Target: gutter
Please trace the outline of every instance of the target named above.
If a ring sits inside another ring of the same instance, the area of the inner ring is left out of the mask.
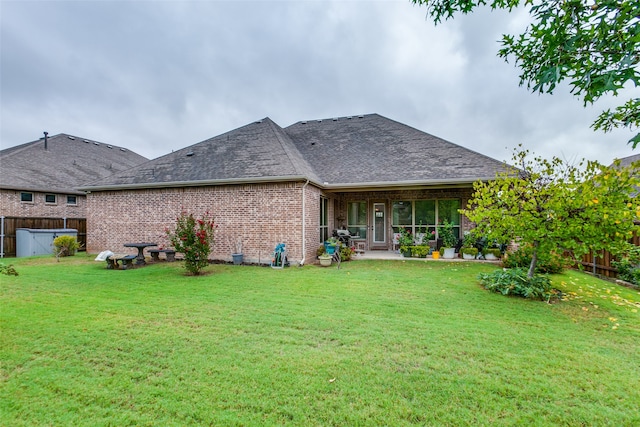
[[[235,185],[265,183],[287,182],[296,181],[305,181],[313,184],[319,187],[323,187],[321,183],[311,180],[305,176],[276,176],[272,177],[254,177],[223,179],[188,181],[157,182],[149,183],[121,184],[112,184],[78,187],[79,190],[89,193],[93,191],[110,191],[115,190],[138,189],[173,188],[182,187],[217,186],[226,185]]]
[[[306,233],[305,214],[306,210],[305,205],[305,189],[310,181],[307,179],[306,183],[302,187],[302,231],[302,258],[299,263],[300,268],[304,265],[306,258]]]

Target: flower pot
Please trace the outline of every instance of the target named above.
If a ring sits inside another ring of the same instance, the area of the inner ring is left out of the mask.
[[[455,256],[455,248],[445,248],[443,258],[446,259],[453,259]]]
[[[237,254],[232,254],[233,264],[235,265],[239,265],[243,263],[243,254],[241,253],[235,253]]]
[[[434,251],[432,254],[433,259],[436,260],[440,258],[440,252],[438,251]]]
[[[499,258],[494,255],[495,254],[490,253],[486,253],[485,255],[485,259],[488,260],[498,260]]]
[[[408,258],[412,256],[412,254],[411,250],[407,250],[405,251],[401,251],[402,256]]]
[[[332,255],[334,254],[336,249],[336,245],[333,245],[325,244],[325,251],[328,255]]]
[[[332,262],[332,257],[325,257],[321,256],[319,257],[320,265],[323,266],[330,266]]]
[[[463,253],[462,256],[463,254],[463,259],[467,260],[471,260],[475,259],[475,256],[470,254]]]

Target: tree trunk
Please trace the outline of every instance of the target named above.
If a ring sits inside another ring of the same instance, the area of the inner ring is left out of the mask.
[[[531,263],[528,272],[527,276],[530,280],[534,275],[537,263],[537,258],[538,254],[539,242],[534,240],[533,245],[533,249]]]

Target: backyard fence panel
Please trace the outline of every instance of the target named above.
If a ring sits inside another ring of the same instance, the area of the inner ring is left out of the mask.
[[[65,218],[39,218],[17,217],[4,217],[3,253],[5,257],[16,257],[16,229],[20,228],[43,229],[60,229],[65,228]],[[78,230],[77,238],[80,245],[80,250],[84,250],[86,246],[86,218],[66,218],[66,228],[72,228]]]

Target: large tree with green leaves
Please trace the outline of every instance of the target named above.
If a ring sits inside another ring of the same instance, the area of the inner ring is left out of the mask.
[[[502,242],[514,241],[529,244],[533,247],[533,254],[528,276],[533,278],[539,252],[568,252],[580,257],[592,250],[623,248],[638,228],[635,222],[640,216],[640,200],[634,195],[640,182],[640,162],[623,169],[618,162],[610,167],[604,166],[596,162],[589,162],[571,165],[557,158],[550,160],[534,157],[526,150],[519,149],[514,153],[513,162],[517,167],[499,174],[495,180],[474,183],[475,192],[466,209],[461,210],[471,221],[475,222],[479,233]]]
[[[572,93],[581,98],[585,104],[594,102],[606,94],[618,95],[620,90],[631,85],[636,86],[640,83],[640,0],[635,0],[410,0],[415,4],[426,5],[430,17],[437,23],[453,17],[457,13],[466,14],[483,5],[496,9],[506,9],[510,11],[521,5],[528,6],[532,22],[521,35],[503,35],[499,56],[507,60],[512,59],[521,70],[520,83],[534,92],[552,93],[558,83],[567,79],[572,89]],[[618,127],[637,129],[640,125],[640,98],[632,97],[613,109],[602,112],[591,127],[607,132]],[[630,140],[634,148],[640,143],[640,132]]]

